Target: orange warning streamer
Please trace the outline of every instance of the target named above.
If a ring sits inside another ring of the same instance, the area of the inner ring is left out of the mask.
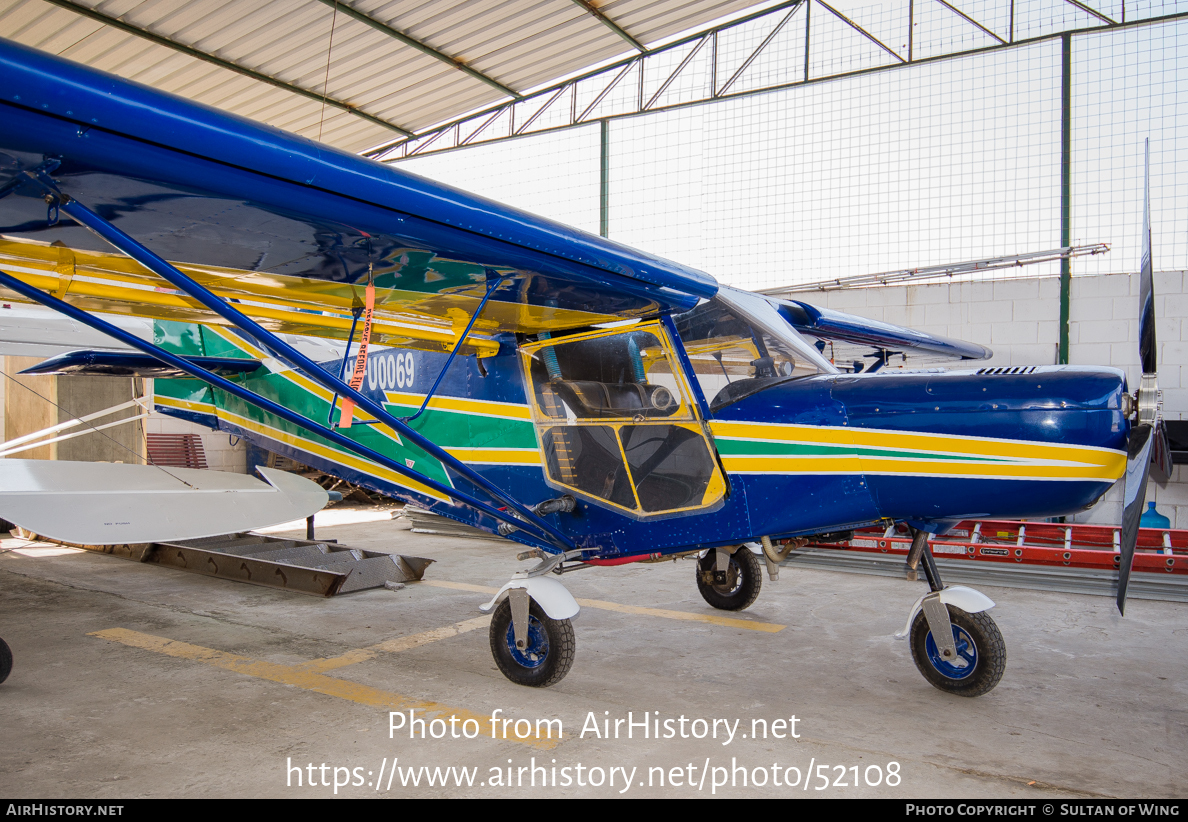
[[[351,388],[357,391],[361,388],[365,374],[367,361],[367,354],[371,331],[374,305],[375,289],[373,283],[369,282],[365,290],[365,301],[364,322],[358,351],[353,372],[349,384]],[[339,428],[346,429],[351,427],[355,405],[354,401],[349,398],[343,397],[339,423]]]

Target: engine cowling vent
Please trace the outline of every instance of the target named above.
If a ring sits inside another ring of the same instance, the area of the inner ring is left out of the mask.
[[[977,375],[1015,375],[1028,374],[1032,373],[1036,370],[1036,366],[1018,366],[1014,367],[997,367],[983,368],[976,371]]]

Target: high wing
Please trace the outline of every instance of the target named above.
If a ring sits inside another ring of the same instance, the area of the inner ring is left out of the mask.
[[[48,214],[39,190],[23,172],[50,174],[62,189],[141,242],[272,331],[345,339],[370,274],[378,292],[371,339],[380,344],[450,350],[493,277],[504,277],[462,353],[494,354],[499,345],[487,336],[495,331],[533,333],[687,308],[717,292],[717,282],[707,274],[324,145],[178,98],[5,40],[0,40],[0,71],[6,79],[0,119],[0,196],[0,259],[12,273],[87,310],[178,320],[212,321],[208,312],[78,225]]]

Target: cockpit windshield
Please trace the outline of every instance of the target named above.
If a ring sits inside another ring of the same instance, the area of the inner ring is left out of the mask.
[[[723,287],[714,298],[675,318],[676,326],[704,395],[714,411],[780,382],[820,373],[838,373],[836,369],[794,330],[768,301],[756,294]]]

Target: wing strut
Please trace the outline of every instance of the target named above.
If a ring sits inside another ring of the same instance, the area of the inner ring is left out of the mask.
[[[410,423],[423,413],[444,377],[448,369],[454,360],[475,323],[481,314],[486,304],[494,292],[502,283],[504,278],[499,276],[495,272],[487,268],[488,286],[485,294],[458,340],[417,412],[410,416],[402,419],[406,423]]]
[[[520,529],[528,525],[511,514],[500,511],[466,493],[440,483],[409,468],[401,462],[390,458],[209,371],[184,358],[162,349],[86,312],[45,293],[0,270],[0,284],[26,297],[111,336],[156,358],[186,373],[282,419],[306,429],[371,461],[411,479],[499,521],[509,523]],[[557,542],[546,535],[532,534],[531,536],[557,547]]]
[[[546,535],[546,542],[573,551],[574,544],[561,532],[510,495],[391,414],[381,405],[323,369],[289,345],[78,201],[61,192],[45,174],[24,172],[28,179],[40,187],[60,210],[138,262],[248,335],[253,341],[331,392],[336,392],[349,399],[401,437],[406,438],[477,487],[508,507],[521,522],[533,526],[533,530]],[[96,328],[89,315],[87,319],[75,318]],[[31,298],[44,303],[44,293]],[[302,418],[302,427],[316,424]],[[183,369],[194,374],[188,362]],[[160,357],[160,349],[148,353]],[[427,478],[417,476],[418,481],[427,483]],[[390,459],[381,463],[390,468]],[[449,496],[459,498],[452,489]]]

